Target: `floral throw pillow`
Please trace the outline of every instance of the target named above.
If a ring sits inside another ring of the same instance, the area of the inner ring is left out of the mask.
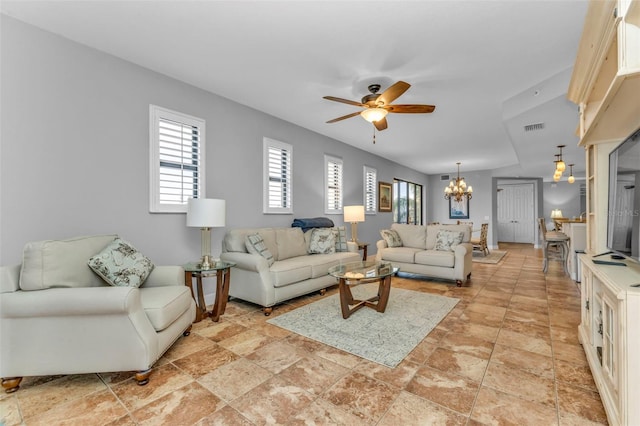
[[[335,244],[335,237],[334,230],[330,228],[314,228],[312,231],[309,248],[309,254],[326,254],[335,253],[336,249]]]
[[[382,230],[381,229],[380,234],[385,241],[388,247],[402,247],[403,245],[402,241],[397,231],[393,230]]]
[[[89,267],[101,277],[110,285],[124,287],[140,287],[144,282],[154,267],[150,259],[139,252],[129,243],[119,238],[117,238],[99,253],[89,259],[88,263]]]
[[[249,253],[256,254],[260,255],[266,259],[269,266],[272,266],[275,261],[272,254],[265,244],[263,239],[258,233],[248,235],[245,239],[245,245]]]
[[[460,244],[463,239],[464,233],[459,231],[439,230],[436,239],[436,243],[434,249],[440,251],[454,251],[456,246]]]

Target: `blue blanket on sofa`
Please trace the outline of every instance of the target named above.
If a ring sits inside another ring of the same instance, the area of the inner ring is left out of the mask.
[[[335,225],[331,219],[324,217],[317,217],[315,218],[300,218],[302,219],[295,218],[291,226],[294,227],[298,227],[302,228],[302,231],[305,232],[310,229],[315,228],[329,227],[333,227]]]

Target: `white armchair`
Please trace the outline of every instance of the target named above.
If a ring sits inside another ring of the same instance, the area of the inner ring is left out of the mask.
[[[188,335],[195,316],[195,304],[188,287],[184,286],[184,270],[179,266],[156,266],[140,288],[110,286],[100,280],[86,264],[88,258],[100,251],[95,248],[107,245],[116,236],[97,236],[44,244],[25,248],[24,260],[32,263],[25,268],[21,265],[0,267],[0,374],[3,386],[8,393],[16,391],[23,377],[45,375],[122,371],[137,371],[135,378],[141,386],[148,382],[152,366],[181,335]],[[20,277],[34,276],[32,268],[34,259],[37,259],[36,272],[42,276],[46,288],[36,289]],[[59,280],[60,275],[67,275],[69,286]],[[60,271],[61,267],[78,269]],[[84,282],[87,286],[77,285]]]

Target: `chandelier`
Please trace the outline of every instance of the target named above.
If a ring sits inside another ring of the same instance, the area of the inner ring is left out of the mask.
[[[554,170],[553,181],[556,182],[560,181],[561,177],[567,166],[563,160],[562,155],[562,149],[566,147],[566,145],[558,145],[557,148],[559,148],[559,154],[555,154],[555,158],[554,162],[555,166]],[[574,164],[569,164],[570,170],[570,175],[568,178],[568,182],[571,184],[575,182],[575,178],[573,175],[573,168]]]
[[[456,162],[458,169],[456,180],[451,180],[448,186],[444,190],[444,198],[448,200],[453,200],[459,202],[464,198],[471,199],[473,190],[472,186],[468,186],[464,179],[460,177],[459,168],[460,170],[460,162]]]

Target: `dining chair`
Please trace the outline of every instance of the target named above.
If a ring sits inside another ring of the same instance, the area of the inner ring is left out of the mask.
[[[472,238],[470,241],[473,247],[473,251],[482,251],[485,256],[490,254],[487,243],[488,229],[488,223],[482,223],[480,231],[480,238]]]
[[[569,237],[564,233],[556,231],[547,231],[545,219],[543,218],[538,218],[539,228],[543,244],[543,272],[546,273],[548,269],[548,263],[550,256],[549,248],[555,248],[559,258],[562,262],[564,271],[568,274],[567,264],[568,250],[569,252],[568,245]]]

